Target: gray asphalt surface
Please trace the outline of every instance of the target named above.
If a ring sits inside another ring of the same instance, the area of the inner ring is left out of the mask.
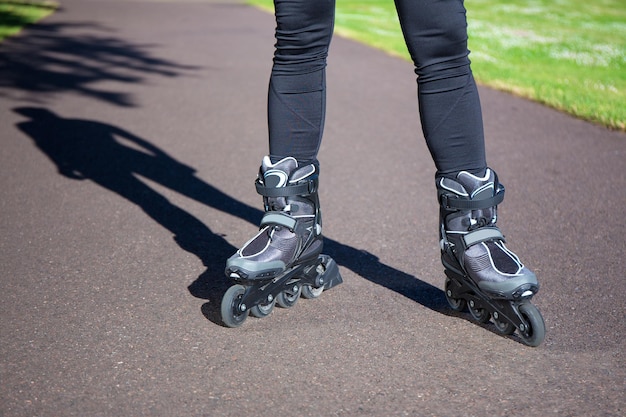
[[[320,153],[327,250],[339,263],[345,283],[314,300],[302,300],[292,309],[277,309],[266,319],[251,318],[238,330],[219,325],[219,303],[228,283],[223,276],[224,260],[254,233],[262,212],[253,184],[260,158],[266,153],[265,98],[272,53],[274,21],[272,15],[240,4],[205,1],[63,1],[59,12],[0,45],[0,188],[0,416],[154,416],[331,415],[418,416],[617,416],[626,414],[624,354],[626,243],[626,136],[509,95],[481,87],[489,160],[508,189],[499,222],[511,246],[538,275],[543,288],[533,301],[543,313],[548,331],[544,344],[533,349],[448,310],[442,290],[444,277],[438,254],[434,169],[420,133],[412,67],[410,63],[336,36],[329,57],[327,133]]]

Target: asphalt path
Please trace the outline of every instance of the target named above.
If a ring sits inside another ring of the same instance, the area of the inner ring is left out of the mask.
[[[250,318],[237,330],[220,325],[219,302],[229,283],[223,276],[224,261],[255,232],[262,211],[253,183],[261,157],[267,152],[265,100],[273,46],[273,17],[265,12],[234,2],[63,0],[61,10],[0,45],[0,188],[0,416],[239,416],[243,415],[508,416],[620,416],[626,413],[624,349],[626,272],[626,136],[567,116],[544,106],[481,87],[489,162],[508,189],[499,222],[511,246],[539,276],[542,291],[533,299],[547,321],[546,341],[536,349],[497,334],[492,325],[476,325],[467,314],[452,314],[442,292],[444,277],[438,254],[434,167],[421,136],[412,66],[407,62],[338,36],[333,41],[328,71],[328,114],[325,139],[320,152],[326,251],[337,260],[345,282],[314,300],[301,300],[291,309],[276,309],[267,319]]]

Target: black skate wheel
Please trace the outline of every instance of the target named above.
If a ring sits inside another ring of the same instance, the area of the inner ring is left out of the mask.
[[[276,302],[280,307],[285,308],[290,308],[296,304],[301,294],[303,286],[298,282],[290,284],[288,289],[282,291],[276,298]]]
[[[510,335],[514,333],[516,329],[514,325],[504,320],[500,320],[499,318],[496,318],[498,315],[497,311],[493,316],[492,320],[496,328],[497,332],[503,335]]]
[[[274,298],[272,301],[266,304],[260,304],[255,306],[250,309],[250,314],[255,317],[259,318],[263,318],[268,316],[272,311],[275,305],[276,301]]]
[[[444,291],[446,299],[448,303],[452,310],[459,312],[463,311],[466,306],[466,300],[461,298],[452,298],[451,282],[450,278],[446,278]]]
[[[226,292],[223,297],[221,304],[221,314],[223,323],[227,326],[232,328],[240,326],[246,319],[249,313],[249,309],[246,308],[246,306],[241,304],[241,301],[245,292],[245,287],[241,285],[232,285]]]
[[[468,309],[472,317],[478,322],[483,324],[488,322],[490,318],[490,314],[488,310],[478,307],[472,299],[468,304]]]
[[[527,345],[533,347],[539,346],[543,341],[545,337],[545,324],[542,316],[537,307],[529,302],[525,302],[519,306],[520,313],[526,323],[528,328],[523,329],[519,328],[519,334],[523,342]]]

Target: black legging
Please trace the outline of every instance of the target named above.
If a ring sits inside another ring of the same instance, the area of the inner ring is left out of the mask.
[[[462,0],[395,0],[402,29],[417,75],[420,118],[424,135],[439,175],[451,175],[462,170],[478,173],[486,167],[481,109],[478,93],[470,67],[467,45],[466,15]],[[326,92],[325,67],[334,24],[335,0],[274,0],[276,16],[276,46],[268,96],[268,115],[271,159],[275,161],[291,155],[303,164],[316,161],[324,127]]]

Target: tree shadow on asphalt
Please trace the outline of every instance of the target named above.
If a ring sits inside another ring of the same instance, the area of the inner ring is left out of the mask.
[[[18,36],[7,39],[0,46],[0,97],[26,99],[31,102],[42,104],[45,99],[45,93],[56,93],[69,91],[118,106],[133,107],[137,105],[130,94],[125,91],[112,91],[110,83],[105,90],[102,86],[106,82],[130,83],[134,84],[145,81],[147,77],[154,75],[174,77],[185,71],[197,69],[197,67],[182,65],[178,63],[154,57],[149,51],[158,45],[132,43],[115,36],[113,30],[96,22],[81,22],[77,23],[49,22],[45,20],[29,27],[27,31]],[[18,95],[11,97],[12,91],[17,91]],[[64,12],[62,8],[55,13]],[[25,94],[34,93],[26,98]]]
[[[56,165],[59,174],[73,180],[89,180],[137,205],[151,218],[171,232],[181,248],[197,256],[207,269],[187,288],[193,296],[209,301],[202,306],[202,313],[214,323],[221,324],[220,309],[221,298],[231,282],[223,275],[225,261],[237,249],[189,213],[169,201],[138,178],[143,177],[208,206],[238,217],[256,226],[261,222],[262,211],[236,200],[197,177],[194,169],[176,160],[150,142],[116,126],[91,120],[64,118],[45,108],[35,107],[20,107],[12,110],[29,120],[18,123],[17,127],[31,138],[36,146]],[[450,313],[442,290],[379,261],[375,255],[325,237],[325,252],[331,255],[337,263],[370,281],[394,291],[430,309],[446,314]]]

